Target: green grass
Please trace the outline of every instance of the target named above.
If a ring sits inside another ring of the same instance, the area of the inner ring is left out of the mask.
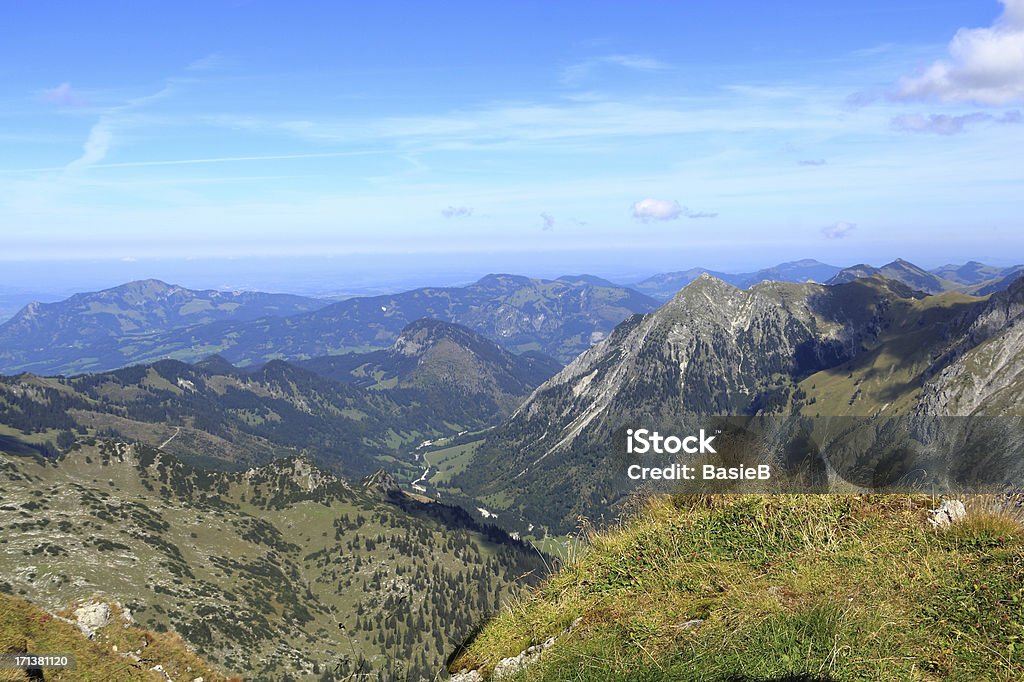
[[[920,393],[926,372],[948,343],[950,325],[956,324],[964,309],[977,301],[976,297],[950,292],[918,300],[903,299],[896,302],[877,338],[865,340],[863,352],[850,362],[814,374],[800,382],[799,388],[808,396],[801,412],[809,416],[819,415],[841,416],[846,415],[905,414],[912,410]]]
[[[481,440],[430,451],[426,454],[431,465],[436,471],[431,478],[431,483],[437,485],[448,484],[452,477],[462,472],[470,465],[474,453],[483,441]]]
[[[490,670],[500,660],[554,636],[557,643],[515,680],[526,681],[585,680],[1024,680],[1024,536],[1018,521],[997,512],[975,510],[967,521],[939,532],[927,527],[927,508],[936,502],[924,496],[710,496],[654,499],[638,517],[622,528],[598,535],[543,587],[493,620],[452,667]]]
[[[220,682],[226,679],[193,653],[178,636],[170,633],[157,634],[132,624],[124,624],[120,616],[121,611],[114,606],[112,623],[98,631],[94,640],[87,640],[75,626],[61,620],[21,599],[0,594],[0,652],[29,652],[39,654],[70,654],[77,665],[68,669],[51,668],[44,671],[46,680],[60,681],[105,682],[113,680],[126,681],[150,681],[166,679],[159,673],[149,669],[159,663],[173,678],[190,680],[200,677],[210,682]],[[22,670],[0,669],[0,682],[18,682],[29,679]],[[139,663],[121,655],[130,651],[139,651]],[[63,616],[71,616],[70,609]]]

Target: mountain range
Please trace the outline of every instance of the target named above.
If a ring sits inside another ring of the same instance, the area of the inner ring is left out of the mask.
[[[928,271],[900,258],[880,267],[863,264],[842,268],[810,259],[802,259],[747,273],[728,273],[700,268],[659,274],[636,283],[632,287],[660,301],[668,301],[682,288],[703,274],[707,274],[744,290],[763,281],[795,282],[813,282],[833,284],[849,282],[859,278],[877,275],[898,281],[930,294],[954,291],[979,295],[985,295],[1004,289],[1024,270],[1024,266],[996,267],[973,261],[961,265],[949,264]]]
[[[740,288],[746,288],[763,281],[806,282],[826,282],[840,272],[842,268],[826,264],[813,259],[802,259],[747,273],[728,273],[700,268],[658,274],[631,285],[637,290],[647,294],[660,301],[668,301],[682,288],[702,275],[707,274]]]
[[[998,268],[974,262],[927,271],[900,259],[882,267],[858,265],[843,269],[806,258],[750,273],[731,274],[699,269],[655,275],[628,288],[588,274],[544,280],[511,275],[489,275],[465,287],[423,288],[396,294],[354,298],[333,302],[277,293],[193,291],[154,280],[134,282],[100,292],[79,294],[59,303],[31,303],[0,327],[0,373],[70,374],[102,371],[164,359],[193,362],[217,353],[239,367],[255,366],[274,359],[300,360],[387,348],[409,323],[426,317],[463,325],[516,353],[538,351],[565,364],[600,340],[630,315],[651,312],[700,275],[705,273],[743,289],[764,281],[841,283],[876,275],[895,280],[931,295],[951,290],[982,296],[1004,289],[1022,272],[1022,266]]]
[[[301,359],[387,348],[407,324],[426,317],[461,324],[517,353],[535,349],[566,363],[601,338],[630,314],[655,310],[658,302],[638,292],[587,276],[542,280],[510,275],[489,275],[466,287],[424,288],[397,294],[348,299],[325,306],[322,302],[308,302],[306,313],[264,303],[259,306],[216,306],[200,294],[154,281],[135,283],[93,294],[82,294],[57,304],[30,304],[0,328],[0,373],[68,374],[100,371],[163,359],[195,361],[216,353],[238,366],[258,365],[273,359]],[[247,294],[257,300],[273,295]]]
[[[55,447],[66,447],[80,434],[115,436],[163,447],[190,461],[218,468],[240,468],[303,452],[334,472],[361,477],[385,463],[412,474],[415,468],[405,454],[421,442],[492,425],[511,412],[528,393],[562,366],[537,352],[518,357],[466,328],[432,319],[412,323],[401,333],[390,350],[310,360],[302,368],[277,359],[256,368],[239,369],[217,355],[193,365],[170,360],[70,378],[23,375],[0,378],[0,422],[16,430],[6,438],[33,436],[19,447],[49,452]]]
[[[721,417],[770,420],[779,442],[806,426],[805,444],[837,455],[813,483],[861,492],[905,474],[907,432],[963,467],[1017,476],[1024,445],[1024,282],[1017,271],[971,263],[926,271],[905,262],[840,269],[805,261],[780,266],[771,280],[731,283],[702,272],[663,302],[589,275],[545,280],[495,274],[466,287],[434,288],[335,303],[272,300],[255,293],[229,310],[217,296],[148,282],[24,311],[1,328],[3,362],[73,370],[91,366],[112,368],[69,377],[22,372],[0,380],[0,589],[56,611],[98,594],[118,599],[150,631],[173,630],[218,669],[258,679],[325,679],[374,670],[379,679],[430,678],[486,617],[545,571],[545,558],[519,539],[544,549],[581,524],[604,525],[623,514],[631,500],[615,479],[626,427],[690,427]],[[993,425],[1002,439],[973,452],[963,447],[982,424]],[[862,465],[879,478],[842,477]],[[571,619],[559,623],[556,634],[574,628]],[[594,583],[597,593],[619,586]]]
[[[622,451],[621,430],[627,426],[679,424],[683,415],[802,415],[808,417],[889,419],[910,416],[985,416],[1009,418],[1024,416],[1024,340],[1018,327],[1024,308],[1024,278],[986,299],[953,292],[930,296],[903,283],[877,276],[834,285],[765,282],[743,290],[704,274],[656,312],[633,317],[534,391],[507,421],[473,444],[473,460],[449,480],[452,487],[491,504],[498,514],[511,512],[536,525],[546,523],[565,531],[579,515],[591,515],[611,503],[610,479],[616,453]],[[1008,457],[1021,444],[1012,441]]]

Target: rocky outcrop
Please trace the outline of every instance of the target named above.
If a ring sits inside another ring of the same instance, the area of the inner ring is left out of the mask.
[[[501,658],[494,667],[489,676],[485,676],[480,670],[463,669],[451,676],[448,682],[497,682],[510,679],[521,673],[540,659],[543,653],[555,645],[557,639],[570,633],[582,622],[582,618],[576,618],[571,625],[556,636],[551,637],[539,644],[532,645],[515,656]]]
[[[97,630],[107,626],[111,621],[111,610],[109,604],[94,601],[83,604],[74,610],[75,623],[84,636],[90,639],[94,638]]]
[[[932,528],[943,528],[954,524],[966,518],[967,512],[965,505],[961,500],[942,500],[940,507],[928,510],[928,522]]]

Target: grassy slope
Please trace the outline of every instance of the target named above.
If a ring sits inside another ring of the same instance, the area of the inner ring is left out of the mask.
[[[939,680],[1018,680],[1024,678],[1024,537],[1017,523],[1005,517],[981,514],[942,532],[929,529],[925,511],[934,500],[922,496],[831,496],[723,496],[654,500],[626,527],[593,537],[592,543],[541,589],[491,622],[452,667],[491,670],[497,661],[555,635],[557,643],[516,680]],[[684,625],[695,618],[704,621],[698,627]],[[578,627],[561,635],[578,617]]]
[[[921,299],[900,299],[895,302],[877,339],[852,361],[814,374],[800,382],[799,386],[808,398],[799,409],[803,415],[862,416],[905,414],[911,410],[919,396],[925,372],[949,343],[949,329],[968,306],[980,299],[957,293],[946,293]]]
[[[156,634],[132,624],[124,624],[117,608],[113,608],[112,624],[98,631],[95,640],[87,640],[75,626],[61,620],[21,599],[0,594],[0,651],[29,652],[40,654],[71,654],[77,663],[73,669],[45,669],[45,679],[56,681],[156,681],[165,679],[164,675],[149,669],[158,664],[174,679],[192,680],[200,676],[208,682],[219,682],[226,679],[188,649],[179,637],[171,633]],[[22,670],[0,669],[0,682],[13,682],[31,679]],[[139,662],[119,654],[139,650]]]

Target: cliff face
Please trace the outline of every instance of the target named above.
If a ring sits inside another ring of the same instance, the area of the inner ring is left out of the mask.
[[[925,414],[965,416],[970,415],[1024,415],[1024,327],[1021,323],[1024,312],[1024,280],[1018,280],[1006,290],[994,294],[981,310],[956,348],[950,363],[944,367],[925,386],[918,411]]]

